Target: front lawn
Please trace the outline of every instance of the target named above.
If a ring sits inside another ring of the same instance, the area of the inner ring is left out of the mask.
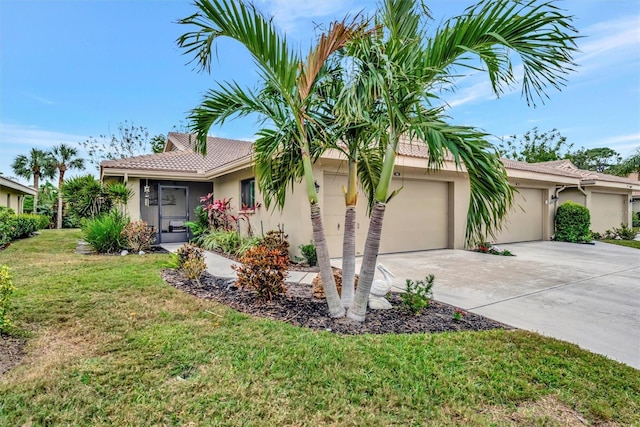
[[[640,241],[634,240],[601,240],[601,242],[613,244],[623,246],[639,249],[640,249]]]
[[[28,337],[27,355],[21,364],[0,379],[0,425],[381,425],[565,425],[585,419],[593,423],[608,422],[611,426],[640,424],[640,371],[560,341],[520,330],[434,334],[345,336],[299,328],[273,320],[252,318],[215,303],[194,298],[162,282],[159,273],[168,255],[86,256],[73,253],[79,232],[47,230],[37,237],[16,242],[0,254],[0,263],[11,266],[16,287],[12,315],[18,328],[13,333]]]

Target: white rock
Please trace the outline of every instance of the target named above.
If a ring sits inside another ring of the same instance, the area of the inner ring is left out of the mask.
[[[137,253],[140,255],[145,255],[145,252],[142,250],[141,250]]]
[[[128,255],[129,252],[126,250],[122,250],[121,252],[121,256],[125,256]]]
[[[371,295],[369,297],[369,308],[378,310],[381,309],[391,309],[392,305],[386,299],[382,297],[378,297]]]

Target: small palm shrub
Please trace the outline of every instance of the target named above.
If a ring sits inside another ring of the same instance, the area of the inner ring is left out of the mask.
[[[122,231],[121,234],[126,240],[128,248],[135,252],[148,251],[153,243],[155,238],[155,233],[144,220],[137,220],[126,225]]]
[[[231,267],[237,272],[238,278],[237,285],[240,287],[253,290],[257,293],[259,297],[265,300],[272,300],[273,296],[282,293],[286,290],[285,285],[285,279],[287,274],[288,258],[284,256],[280,250],[276,249],[270,249],[261,245],[250,249],[241,258],[242,265]]]
[[[555,230],[556,228],[555,240],[575,243],[580,242],[586,242],[591,241],[590,224],[590,214],[587,208],[579,204],[568,201],[558,207],[555,220]]]
[[[312,241],[308,244],[304,245],[300,245],[299,247],[301,251],[303,261],[307,263],[310,266],[317,266],[317,255],[315,246]]]
[[[114,253],[126,248],[126,240],[122,234],[124,228],[128,222],[128,218],[116,210],[113,210],[109,213],[92,219],[84,220],[82,226],[83,238],[99,253]]]
[[[417,315],[421,312],[423,308],[428,307],[432,298],[432,288],[434,284],[435,276],[432,274],[425,278],[425,280],[420,280],[414,281],[410,279],[406,279],[406,292],[400,295],[404,306],[415,315]]]
[[[200,244],[202,240],[206,235],[206,233],[210,228],[208,216],[208,212],[201,206],[196,206],[195,211],[195,215],[196,221],[188,221],[184,223],[190,230],[193,237],[192,242]]]
[[[8,315],[8,313],[10,298],[15,289],[13,285],[10,270],[7,265],[2,265],[0,268],[0,334],[4,333],[11,325],[11,320]]]

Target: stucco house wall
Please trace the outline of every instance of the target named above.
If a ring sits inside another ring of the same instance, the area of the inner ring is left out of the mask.
[[[29,187],[3,177],[0,177],[0,206],[1,206],[13,209],[18,214],[23,213],[23,208],[24,196],[28,195],[35,196],[36,192],[33,188]]]

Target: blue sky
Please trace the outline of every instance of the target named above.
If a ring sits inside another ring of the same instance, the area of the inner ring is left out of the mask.
[[[174,40],[189,29],[174,22],[197,11],[190,1],[88,1],[61,1],[3,0],[0,4],[0,170],[7,176],[14,175],[9,165],[18,154],[27,154],[31,147],[46,149],[62,142],[76,146],[89,137],[112,132],[125,120],[147,127],[152,135],[165,134],[181,122],[216,80],[234,80],[253,88],[257,77],[251,61],[238,45],[229,42],[221,43],[211,75],[196,73],[178,48]],[[518,89],[496,100],[491,94],[485,74],[470,76],[458,81],[458,91],[445,96],[453,122],[477,126],[496,136],[521,135],[535,126],[542,130],[559,129],[575,147],[610,147],[627,156],[640,144],[640,3],[636,0],[565,0],[558,3],[576,18],[574,22],[583,38],[579,40],[578,71],[569,76],[568,85],[560,92],[552,91],[550,100],[534,109],[527,106]],[[316,37],[315,26],[365,9],[371,12],[376,2],[360,0],[255,0],[260,8],[273,17],[294,44],[304,49]],[[229,121],[221,128],[212,129],[211,134],[227,138],[252,139],[258,125],[255,118]],[[426,0],[437,22],[461,12],[473,2],[469,0]]]

